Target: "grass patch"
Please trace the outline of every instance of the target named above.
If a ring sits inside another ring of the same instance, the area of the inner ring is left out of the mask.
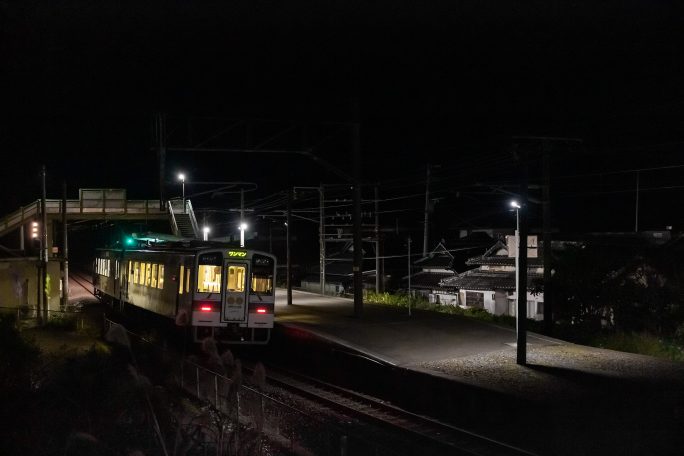
[[[679,345],[671,341],[646,333],[615,332],[602,334],[589,340],[590,344],[597,347],[645,355],[676,361],[684,361],[684,349]]]
[[[479,321],[490,322],[515,327],[515,317],[503,315],[494,315],[482,308],[463,308],[455,305],[431,303],[424,297],[413,297],[411,300],[411,309],[424,310],[453,315],[459,315],[475,319]],[[409,295],[401,294],[379,293],[367,292],[364,297],[364,303],[376,304],[407,308],[409,304]],[[538,322],[528,319],[528,328],[531,330],[537,330]]]

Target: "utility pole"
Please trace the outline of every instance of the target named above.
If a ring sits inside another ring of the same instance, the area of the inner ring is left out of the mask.
[[[41,244],[42,292],[42,308],[43,314],[42,319],[37,320],[39,324],[47,322],[48,316],[48,301],[49,297],[47,291],[48,261],[48,244],[47,223],[46,200],[46,168],[43,164],[42,171],[42,190],[41,207],[42,225]]]
[[[546,333],[551,334],[553,327],[552,308],[553,310],[551,277],[552,263],[551,206],[550,196],[551,190],[551,145],[545,142],[543,145],[543,155],[542,159],[543,175],[543,201],[542,208],[543,212],[542,216],[543,232],[542,245],[543,273],[544,307],[543,311],[544,325]]]
[[[325,283],[326,279],[325,274],[325,261],[326,257],[325,244],[325,223],[324,200],[324,188],[321,182],[319,189],[319,261],[319,266],[321,294],[325,295]]]
[[[518,365],[526,365],[526,349],[527,289],[527,240],[528,230],[527,226],[528,222],[528,173],[527,152],[523,147],[519,148],[520,171],[519,194],[518,225],[518,253],[516,257],[516,274],[518,295],[517,300],[516,323],[517,340],[516,341],[516,360]]]
[[[408,250],[407,262],[408,270],[408,315],[411,316],[411,303],[412,299],[411,290],[411,245],[412,241],[410,235],[407,240]]]
[[[292,188],[289,186],[287,196],[286,230],[286,272],[287,276],[286,280],[287,294],[287,305],[292,305],[292,287],[291,278],[292,274],[291,251],[291,224],[292,202]]]
[[[62,204],[62,230],[63,234],[62,245],[62,251],[61,274],[62,286],[61,309],[63,311],[67,308],[69,299],[69,286],[68,249],[67,216],[67,186],[66,181],[63,181]]]
[[[431,169],[430,164],[428,164],[426,169],[427,169],[425,197],[425,204],[424,223],[423,246],[423,257],[427,256],[428,245],[429,231],[429,202],[430,204],[429,196],[429,192]]]
[[[374,188],[374,200],[375,222],[374,228],[375,240],[375,249],[376,257],[375,261],[376,281],[375,287],[376,289],[376,293],[381,293],[381,287],[382,279],[385,274],[381,275],[380,260],[380,255],[379,250],[380,246],[379,229],[379,194],[378,187],[377,184]]]
[[[352,151],[354,166],[354,201],[353,205],[354,209],[353,232],[353,269],[354,305],[354,316],[358,318],[362,316],[363,310],[363,291],[362,270],[363,252],[361,230],[361,202],[362,198],[361,183],[361,159],[360,136],[360,125],[358,119],[358,105],[356,105],[354,114],[356,118],[352,124]]]

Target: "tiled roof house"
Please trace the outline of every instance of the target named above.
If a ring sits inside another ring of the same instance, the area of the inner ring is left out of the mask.
[[[467,265],[477,267],[439,281],[440,291],[436,293],[435,301],[445,304],[458,305],[465,308],[470,307],[480,307],[496,315],[509,315],[514,316],[516,307],[515,250],[516,240],[515,236],[507,236],[505,244],[499,240],[482,255],[470,258],[466,261]],[[528,242],[527,318],[543,319],[543,293],[535,293],[535,284],[543,279],[543,266],[541,254],[538,248],[536,236],[529,236]]]

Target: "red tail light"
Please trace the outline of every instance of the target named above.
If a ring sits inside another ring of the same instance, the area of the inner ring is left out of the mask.
[[[263,314],[267,313],[267,310],[264,308],[257,308],[257,313]]]
[[[202,312],[210,312],[214,309],[210,306],[206,305],[203,305],[199,307]]]

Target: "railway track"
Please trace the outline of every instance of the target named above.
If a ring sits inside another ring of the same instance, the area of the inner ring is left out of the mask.
[[[273,385],[327,406],[348,415],[383,426],[399,430],[435,449],[434,455],[441,449],[445,454],[458,455],[505,456],[512,455],[533,455],[533,453],[424,416],[415,414],[374,398],[278,367],[267,366],[267,380]]]
[[[412,413],[375,398],[309,377],[269,363],[266,367],[267,381],[269,385],[289,392],[295,396],[303,397],[328,408],[357,419],[361,422],[372,423],[389,431],[396,431],[403,437],[409,436],[411,441],[421,445],[419,453],[409,451],[408,454],[503,456],[533,455],[533,453],[439,421],[431,418]],[[253,363],[242,358],[245,373],[254,372]],[[148,344],[156,345],[142,336],[136,335]],[[166,351],[160,345],[158,349]]]
[[[71,270],[69,273],[69,278],[75,283],[85,290],[87,292],[95,297],[98,297],[94,294],[94,290],[91,278],[84,273],[76,270]]]

